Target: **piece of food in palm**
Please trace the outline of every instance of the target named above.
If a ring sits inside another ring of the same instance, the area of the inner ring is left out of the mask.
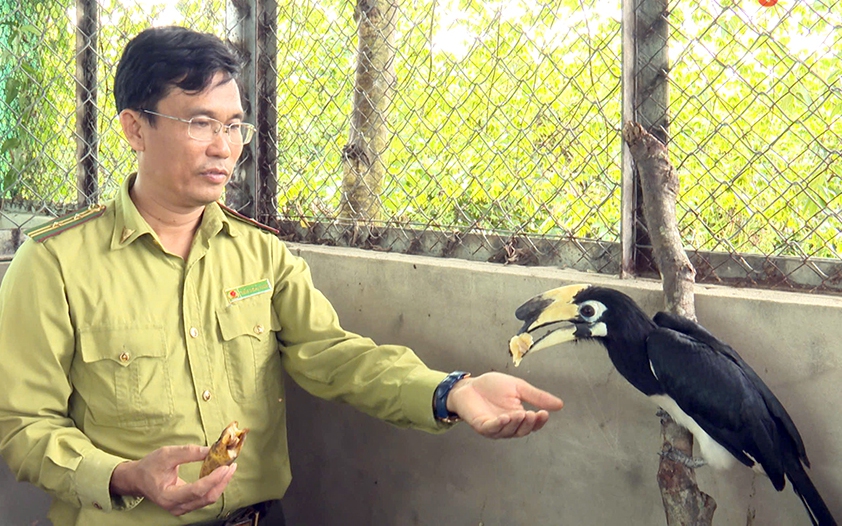
[[[200,474],[200,478],[209,474],[219,467],[232,464],[238,456],[242,448],[244,441],[249,429],[238,429],[238,421],[233,421],[224,429],[220,437],[211,447],[201,467]]]

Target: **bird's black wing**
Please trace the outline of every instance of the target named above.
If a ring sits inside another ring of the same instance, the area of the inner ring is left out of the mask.
[[[658,326],[674,330],[698,341],[710,347],[716,353],[726,357],[735,363],[751,382],[761,395],[770,413],[774,418],[778,426],[784,429],[799,459],[809,468],[810,465],[802,439],[793,421],[781,403],[753,369],[742,358],[735,350],[717,338],[701,325],[689,319],[664,312],[658,312],[653,319]]]
[[[779,433],[761,394],[740,365],[728,356],[689,335],[667,328],[660,327],[652,332],[647,339],[647,350],[652,369],[667,395],[708,434],[746,466],[752,466],[755,460],[760,463],[777,489],[782,489],[784,484],[784,470],[779,455]]]
[[[734,456],[745,463],[746,453],[761,464],[773,485],[779,492],[785,486],[784,475],[792,482],[792,487],[804,504],[814,525],[823,526],[837,526],[826,504],[804,469],[804,465],[809,466],[801,437],[787,412],[768,387],[738,353],[695,322],[665,313],[658,313],[653,319],[659,327],[648,337],[647,344],[651,367],[668,395],[715,440],[733,454],[736,449],[740,454]]]

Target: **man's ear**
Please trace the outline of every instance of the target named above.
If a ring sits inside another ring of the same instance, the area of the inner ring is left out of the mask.
[[[145,145],[143,125],[139,112],[129,109],[124,109],[119,115],[121,126],[124,134],[132,149],[139,152],[145,150]]]

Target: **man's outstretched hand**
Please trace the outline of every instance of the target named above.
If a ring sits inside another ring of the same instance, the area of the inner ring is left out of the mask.
[[[477,377],[467,377],[457,382],[449,393],[446,404],[448,410],[457,414],[478,433],[489,438],[502,438],[523,437],[534,431],[540,430],[548,420],[550,411],[559,411],[563,405],[562,400],[545,391],[538,389],[521,379],[497,372],[490,372]],[[528,410],[523,406],[524,402],[534,406],[538,410]]]
[[[178,468],[180,464],[204,460],[208,452],[209,447],[193,445],[185,446],[168,446],[159,448],[140,460],[124,462],[116,467],[111,478],[111,495],[140,496],[150,500],[174,515],[179,516],[216,502],[228,484],[236,469],[236,464],[220,467],[208,475],[192,483],[187,483],[178,476]]]

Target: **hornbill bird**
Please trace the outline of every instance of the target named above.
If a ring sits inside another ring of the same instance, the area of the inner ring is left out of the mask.
[[[651,318],[628,296],[613,289],[587,285],[571,285],[548,291],[532,298],[518,308],[514,315],[525,324],[510,342],[510,352],[516,367],[525,354],[560,343],[593,338],[603,345],[618,372],[636,388],[650,397],[677,422],[693,434],[705,462],[713,468],[726,469],[735,459],[749,467],[759,464],[779,492],[785,487],[785,476],[805,506],[814,525],[826,526],[837,525],[830,511],[804,469],[809,463],[801,436],[779,400],[738,353],[694,321],[663,312]],[[545,327],[551,330],[535,340],[533,333]]]

